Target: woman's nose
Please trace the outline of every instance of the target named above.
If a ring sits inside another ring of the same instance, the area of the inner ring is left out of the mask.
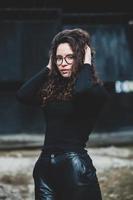
[[[62,66],[67,65],[67,63],[65,59],[63,57]]]

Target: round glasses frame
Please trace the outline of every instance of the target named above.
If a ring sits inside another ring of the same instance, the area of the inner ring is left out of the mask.
[[[57,56],[56,59],[56,63],[58,66],[62,65],[63,61],[63,58],[68,65],[69,65],[73,63],[74,59],[74,55],[70,54],[66,55],[64,58],[61,56]]]

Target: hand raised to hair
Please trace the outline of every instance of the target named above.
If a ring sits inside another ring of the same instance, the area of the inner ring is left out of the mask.
[[[84,64],[90,64],[91,66],[91,50],[89,46],[87,44],[85,47],[85,51]]]
[[[51,71],[51,56],[49,59],[48,65],[46,67],[50,69]]]

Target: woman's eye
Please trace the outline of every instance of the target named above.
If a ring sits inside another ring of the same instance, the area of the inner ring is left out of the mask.
[[[69,55],[68,57],[67,55],[67,58],[72,59],[74,58],[73,55]]]
[[[62,60],[62,57],[57,57],[56,60]]]

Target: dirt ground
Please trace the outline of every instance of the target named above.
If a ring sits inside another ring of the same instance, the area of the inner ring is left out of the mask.
[[[89,155],[90,155],[97,170],[97,174],[102,192],[103,200],[133,200],[133,146],[124,147],[120,147],[110,146],[111,147],[87,148]],[[40,149],[35,150],[16,150],[0,151],[0,200],[34,200],[34,186],[32,176],[32,170],[35,163],[40,153]]]

